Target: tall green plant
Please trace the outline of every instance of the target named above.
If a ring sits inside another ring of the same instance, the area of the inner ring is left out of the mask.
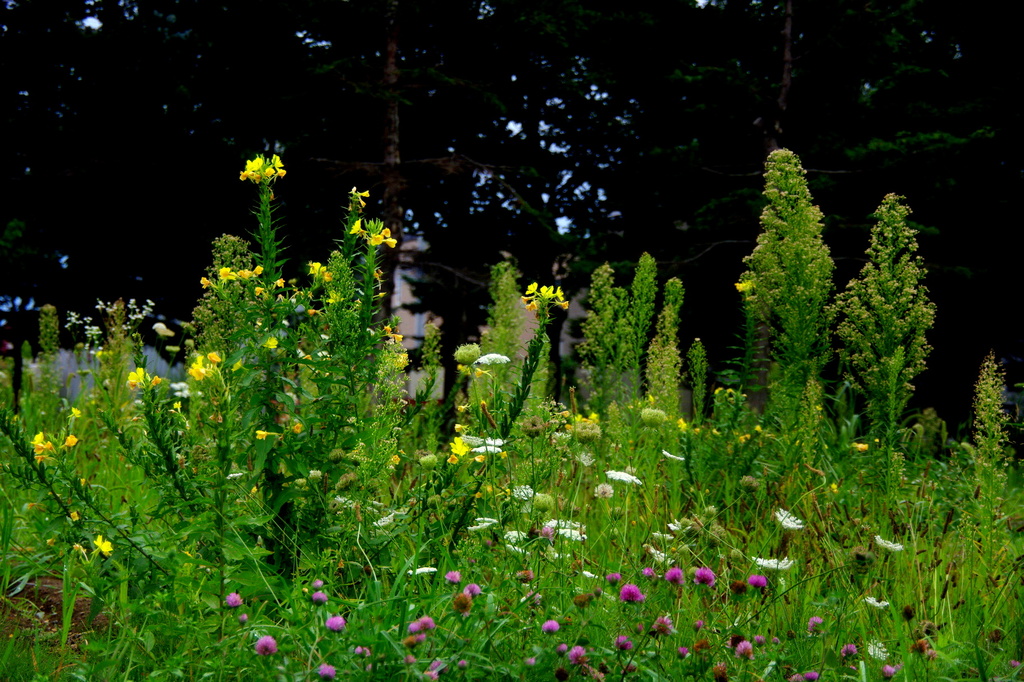
[[[902,197],[891,194],[885,197],[876,214],[877,222],[872,230],[870,244],[866,252],[868,259],[858,278],[849,283],[846,290],[838,296],[834,309],[840,317],[837,333],[842,343],[840,353],[851,381],[864,392],[873,430],[884,452],[891,455],[899,440],[898,431],[904,409],[914,389],[911,381],[925,369],[925,360],[931,349],[924,338],[934,319],[935,307],[927,298],[927,290],[922,283],[925,273],[922,259],[917,254],[916,232],[905,221],[911,210],[901,203]]]
[[[646,370],[647,390],[655,406],[665,411],[668,416],[674,419],[679,416],[682,361],[678,343],[679,325],[679,313],[684,299],[684,289],[680,280],[671,277],[666,283],[664,291],[664,305],[657,319],[655,336],[650,345]]]
[[[753,252],[744,259],[749,269],[742,280],[750,285],[748,295],[760,318],[771,329],[771,350],[778,372],[771,386],[773,408],[786,432],[796,423],[803,394],[818,377],[830,354],[830,327],[833,315],[828,305],[833,288],[832,279],[833,263],[827,247],[822,240],[822,213],[812,202],[804,171],[796,154],[787,150],[777,150],[769,156],[766,166],[764,195],[768,202],[761,216],[762,231]]]

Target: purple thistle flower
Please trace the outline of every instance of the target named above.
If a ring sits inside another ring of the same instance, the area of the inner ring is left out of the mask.
[[[332,666],[325,663],[320,666],[318,670],[318,674],[321,679],[328,680],[333,680],[336,675],[336,669]]]
[[[1020,666],[1021,665],[1020,661],[1014,660],[1010,660],[1008,665],[1012,668],[1016,668]]]
[[[734,653],[737,658],[745,658],[751,660],[754,658],[753,646],[750,641],[744,640],[737,644]]]
[[[311,585],[313,588],[318,590],[324,586],[324,581],[319,579],[317,579],[313,581]]]
[[[818,672],[814,671],[810,671],[803,673],[803,677],[806,682],[816,682],[820,676]]]
[[[564,643],[560,643],[556,648],[556,653],[559,655],[564,655],[568,649],[568,645]]]
[[[415,655],[409,654],[403,658],[405,665],[412,665],[416,663],[417,659]]]
[[[324,624],[330,631],[339,632],[345,628],[347,623],[343,617],[339,615],[329,617]]]
[[[243,624],[247,623],[249,617],[248,614],[243,613],[238,616],[238,620],[240,624],[245,625]]]
[[[550,526],[543,526],[540,531],[540,536],[546,539],[550,542],[554,542],[555,533],[555,529]]]
[[[801,674],[797,673],[787,678],[787,682],[805,682],[805,677]]]
[[[676,585],[681,585],[684,581],[684,574],[681,568],[677,567],[673,567],[668,570],[664,576],[664,579],[669,582]]]
[[[463,592],[471,597],[478,596],[482,592],[481,588],[478,584],[474,583],[470,583],[464,588]]]
[[[812,633],[816,632],[817,627],[823,623],[823,619],[818,616],[814,616],[809,619],[807,627],[808,632]]]
[[[668,616],[659,616],[655,621],[650,630],[651,636],[668,635],[675,632],[671,618]]]
[[[255,646],[255,650],[258,655],[264,656],[271,655],[277,652],[277,645],[276,640],[270,635],[259,638]]]
[[[764,636],[760,635],[756,635],[754,638],[754,643],[760,646],[765,644],[766,643],[766,639]]]
[[[468,661],[464,659],[460,659],[457,664],[457,667],[461,669],[466,669],[468,666]]]
[[[881,671],[882,675],[885,679],[890,679],[898,672],[898,668],[890,665],[884,665]]]
[[[716,581],[716,577],[713,571],[707,567],[701,567],[696,570],[695,574],[694,583],[699,584],[704,584],[710,587],[714,587]]]
[[[619,597],[622,602],[633,603],[639,603],[644,601],[645,597],[637,585],[629,583],[631,584],[626,584],[621,588]]]
[[[445,577],[446,581],[452,584],[459,584],[462,578],[460,572],[456,571],[451,571],[447,573],[446,572]]]
[[[618,584],[622,579],[621,573],[608,573],[606,577],[607,582],[614,586]]]
[[[536,658],[534,657],[527,657],[524,662],[528,667],[533,667],[536,663]]]
[[[646,578],[653,579],[658,577],[654,569],[650,567],[646,567],[641,570],[642,575]]]
[[[677,650],[677,655],[681,658],[686,658],[689,654],[688,648],[684,646],[680,646]]]
[[[703,628],[705,624],[703,620],[695,620],[693,626],[695,631],[699,631]]]
[[[559,631],[560,627],[559,623],[555,620],[549,620],[542,624],[542,632],[548,634],[552,634]]]
[[[417,633],[423,630],[431,630],[435,629],[436,625],[432,618],[428,616],[424,616],[411,622],[408,627],[408,631],[411,633]]]
[[[620,650],[625,651],[629,650],[633,648],[633,644],[629,638],[625,635],[621,635],[615,639],[615,647]]]
[[[230,608],[234,608],[238,607],[242,605],[243,601],[240,595],[236,592],[233,592],[226,596],[225,602],[226,606]]]
[[[323,605],[328,602],[328,598],[326,594],[320,591],[316,591],[311,595],[311,599],[313,603],[319,605]]]
[[[568,657],[571,664],[576,664],[580,665],[586,662],[585,651],[584,647],[577,645],[570,650]]]
[[[857,655],[858,651],[857,646],[851,643],[843,646],[840,653],[842,657],[853,656]]]
[[[764,588],[767,584],[767,580],[765,576],[756,574],[754,575],[750,575],[748,579],[748,584],[753,587],[760,589]]]
[[[772,643],[777,645],[780,644],[780,640],[777,636],[773,636],[772,641]]]

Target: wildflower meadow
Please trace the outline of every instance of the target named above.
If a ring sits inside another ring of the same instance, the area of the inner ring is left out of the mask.
[[[0,397],[1,678],[7,680],[795,680],[1024,680],[1024,511],[1009,437],[1016,424],[1003,405],[1004,378],[994,358],[980,359],[973,422],[957,432],[932,412],[909,411],[915,378],[926,369],[934,310],[906,204],[899,196],[881,197],[862,272],[850,284],[833,282],[833,262],[798,157],[782,149],[767,160],[761,234],[734,292],[743,320],[731,357],[717,357],[680,327],[680,309],[700,286],[659,278],[655,261],[645,255],[630,273],[599,266],[586,293],[574,384],[552,399],[547,326],[570,306],[557,282],[522,282],[511,261],[493,269],[490,321],[479,342],[458,347],[455,388],[443,395],[439,328],[430,327],[416,350],[382,311],[385,253],[397,240],[366,208],[367,192],[351,190],[333,251],[287,279],[287,216],[277,212],[277,197],[294,181],[279,156],[251,158],[239,175],[255,193],[252,233],[215,240],[192,323],[173,328],[155,319],[149,304],[102,304],[97,321],[50,307],[40,312],[39,352],[16,404],[8,380]],[[161,339],[159,358],[140,342],[143,324]],[[78,339],[73,351],[59,348],[61,326]],[[72,353],[78,369],[65,376],[60,359]]]

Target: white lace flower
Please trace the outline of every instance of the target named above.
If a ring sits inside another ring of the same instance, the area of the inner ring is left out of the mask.
[[[394,523],[394,512],[372,523],[375,527],[382,528],[386,527]]]
[[[785,530],[800,530],[804,528],[804,523],[798,518],[785,509],[780,509],[775,512],[775,517]]]
[[[612,480],[630,483],[637,485],[642,485],[642,480],[631,474],[626,472],[611,470],[605,472],[607,477]]]
[[[665,450],[662,450],[662,455],[670,459],[680,461],[685,461],[685,457],[679,456],[674,455]]]
[[[533,488],[527,485],[522,485],[514,488],[511,495],[517,499],[525,501],[532,500],[535,494]]]
[[[881,536],[877,535],[874,538],[876,544],[881,547],[891,552],[899,552],[904,550],[904,545],[897,543],[884,540]]]
[[[492,354],[486,354],[477,359],[474,364],[483,365],[502,364],[506,364],[510,362],[510,358],[500,354],[490,353]]]
[[[504,445],[505,441],[501,439],[492,438],[488,438],[484,440],[484,445],[489,446],[494,446],[499,447]]]
[[[588,571],[585,570],[581,572],[583,576],[590,579],[596,579],[599,577],[598,576]]]
[[[577,461],[583,466],[587,467],[593,464],[595,460],[594,456],[589,452],[584,451],[579,453],[576,457]]]
[[[865,596],[863,601],[871,606],[879,609],[883,609],[889,606],[889,602],[876,600],[875,598],[869,596]]]
[[[765,559],[753,557],[753,561],[761,568],[769,570],[784,571],[790,569],[795,562],[787,557],[784,559]]]
[[[421,567],[414,570],[408,570],[407,574],[411,576],[416,576],[436,573],[438,569],[435,567]]]
[[[561,529],[566,528],[584,530],[584,528],[582,524],[578,522],[569,520],[557,520],[553,519],[546,522],[544,525],[549,526],[555,529]]]
[[[678,532],[684,529],[684,524],[677,520],[672,521],[674,522],[669,522],[667,525],[670,530],[674,532]]]
[[[496,454],[502,452],[502,448],[497,446],[489,445],[485,445],[477,447],[471,449],[471,452],[477,453],[492,454]]]
[[[226,478],[229,480],[235,479],[243,476],[245,472],[233,472],[235,473],[228,474]]]
[[[664,553],[650,546],[645,546],[645,549],[650,556],[656,561],[660,563],[665,564],[670,563],[670,557]]]
[[[594,496],[598,498],[609,499],[614,496],[614,488],[610,484],[602,483],[596,486],[594,490]]]
[[[479,517],[475,519],[475,525],[467,528],[468,531],[478,531],[489,527],[498,523],[497,519],[485,517]]]
[[[665,533],[655,532],[651,532],[652,537],[663,540],[673,540],[674,536]]]
[[[881,661],[886,660],[889,654],[885,646],[881,642],[875,641],[869,643],[867,646],[868,653],[874,658]]]
[[[485,440],[477,437],[466,435],[461,436],[461,437],[464,444],[470,447],[477,447],[485,444]]]
[[[526,533],[516,530],[508,530],[504,535],[505,541],[508,543],[513,543],[520,542],[527,539],[528,537]]]
[[[568,528],[560,528],[556,531],[562,536],[572,540],[581,542],[586,540],[587,536],[574,529]]]

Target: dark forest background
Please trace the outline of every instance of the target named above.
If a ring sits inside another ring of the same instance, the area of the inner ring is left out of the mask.
[[[700,336],[717,367],[730,358],[739,328],[739,300],[733,287],[759,230],[761,167],[768,151],[781,145],[799,153],[822,211],[840,288],[861,269],[873,211],[889,191],[908,197],[938,310],[929,370],[918,380],[917,407],[934,406],[954,425],[969,416],[971,386],[990,347],[1019,382],[1024,333],[1018,317],[1020,284],[1019,213],[1022,180],[1019,21],[1015,2],[988,3],[983,10],[959,3],[888,0],[685,1],[525,0],[5,0],[0,17],[3,200],[0,204],[0,299],[5,341],[33,329],[38,305],[91,313],[97,298],[152,299],[169,321],[189,319],[216,235],[250,233],[253,189],[236,175],[254,153],[280,153],[289,175],[277,186],[292,273],[331,250],[349,188],[370,189],[369,211],[407,239],[421,235],[431,247],[416,257],[424,278],[415,288],[425,307],[443,316],[447,345],[461,342],[483,321],[489,267],[511,253],[528,281],[559,282],[569,294],[585,286],[595,266],[611,260],[625,277],[644,250],[656,256],[661,277],[679,276],[687,288],[681,344]]]

